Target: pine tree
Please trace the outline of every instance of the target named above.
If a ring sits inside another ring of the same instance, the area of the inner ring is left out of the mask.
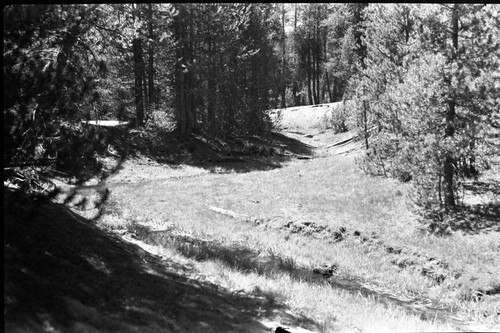
[[[458,178],[466,169],[463,165],[472,162],[475,169],[480,170],[476,159],[487,161],[497,150],[486,139],[499,105],[499,87],[498,82],[499,20],[498,9],[494,6],[454,5],[450,7],[446,5],[369,5],[366,38],[367,54],[366,65],[360,87],[368,94],[359,99],[360,110],[364,102],[369,102],[368,124],[372,129],[370,140],[371,151],[364,163],[365,169],[396,177],[414,184],[414,199],[432,218],[443,221],[456,205]]]

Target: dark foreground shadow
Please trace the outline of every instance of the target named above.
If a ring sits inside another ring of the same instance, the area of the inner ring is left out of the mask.
[[[33,200],[18,192],[14,192],[4,187],[4,271],[5,282],[4,301],[4,327],[7,332],[36,332],[40,331],[87,332],[264,332],[269,330],[258,320],[262,309],[280,306],[267,304],[262,298],[231,293],[207,282],[191,279],[182,274],[191,268],[150,255],[143,250],[99,229],[61,205],[54,204],[44,199]]]

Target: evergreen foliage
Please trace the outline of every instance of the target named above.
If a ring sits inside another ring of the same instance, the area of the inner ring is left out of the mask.
[[[96,80],[107,71],[105,65],[92,50],[91,45],[92,41],[87,34],[101,18],[102,13],[95,6],[77,5],[68,6],[60,5],[12,5],[4,7],[4,165],[13,165],[32,163],[45,163],[55,159],[54,145],[59,141],[65,140],[60,131],[61,123],[73,121],[84,116],[86,112],[90,112],[99,101],[100,97],[96,90]]]
[[[368,104],[367,127],[359,126],[369,137],[369,152],[363,162],[364,168],[372,173],[388,175],[407,181],[412,180],[414,201],[422,208],[427,216],[439,221],[445,221],[448,213],[457,206],[459,193],[458,188],[464,176],[474,175],[487,164],[489,159],[499,153],[498,139],[490,141],[499,108],[499,54],[500,30],[499,11],[497,6],[455,5],[370,5],[365,12],[367,19],[365,35],[367,50],[366,66],[359,81],[358,109],[362,110]]]

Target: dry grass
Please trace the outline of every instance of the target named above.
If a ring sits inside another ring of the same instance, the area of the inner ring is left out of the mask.
[[[140,238],[164,246],[171,245],[175,250],[190,258],[205,261],[204,265],[218,265],[222,275],[234,285],[246,284],[245,280],[257,281],[249,288],[267,288],[279,299],[311,316],[317,316],[325,326],[323,331],[328,331],[360,321],[364,323],[363,331],[378,325],[396,330],[412,330],[423,331],[450,330],[449,326],[431,322],[423,322],[416,317],[395,309],[388,310],[370,297],[357,298],[350,293],[324,285],[312,284],[292,272],[307,270],[322,264],[334,264],[339,268],[335,276],[340,279],[359,281],[382,293],[388,292],[403,300],[428,299],[456,310],[457,316],[467,320],[478,320],[489,325],[498,325],[497,319],[492,314],[499,304],[497,296],[487,296],[478,302],[465,300],[474,289],[494,287],[498,274],[500,246],[495,234],[467,235],[456,234],[445,239],[419,233],[416,218],[408,211],[404,198],[406,187],[394,181],[367,177],[357,170],[353,156],[343,157],[326,157],[290,163],[281,169],[234,174],[210,174],[192,167],[178,181],[166,175],[178,173],[177,169],[161,168],[146,182],[112,185],[112,200],[120,200],[116,207],[127,207],[129,216],[126,227],[134,229],[132,221],[141,220],[141,224],[156,229],[169,229],[197,240],[210,240],[193,245],[181,240],[166,239],[163,244],[146,232]],[[388,255],[381,243],[403,248],[409,253],[414,250],[446,262],[449,266],[447,274],[462,272],[460,278],[446,277],[445,283],[437,284],[414,269],[402,269],[390,261],[396,255]],[[319,236],[312,230],[294,234],[284,227],[290,222],[313,222],[314,226],[330,227],[332,231],[344,226],[348,235],[343,242],[333,242],[327,235]],[[270,269],[257,265],[254,257],[245,258],[245,251],[233,251],[234,247],[281,260],[281,269]],[[210,206],[223,208],[249,217],[238,219],[209,210]],[[356,231],[376,242],[362,242],[360,237],[351,236]],[[311,297],[326,298],[331,306],[325,307],[324,301],[313,301]]]
[[[500,247],[497,230],[480,231],[476,234],[454,233],[444,238],[422,233],[417,217],[408,209],[406,197],[408,186],[393,180],[368,177],[357,168],[355,154],[336,155],[324,148],[311,160],[292,160],[273,170],[234,173],[230,168],[217,170],[183,165],[175,167],[131,160],[124,163],[120,172],[109,179],[111,194],[108,204],[113,204],[111,219],[101,218],[101,224],[111,229],[127,229],[149,244],[168,249],[190,260],[213,281],[229,289],[267,295],[269,302],[283,302],[322,325],[319,331],[447,331],[461,329],[489,331],[499,329]],[[300,129],[301,110],[282,114],[282,125],[290,129]],[[310,272],[320,265],[336,266],[331,285]],[[321,127],[322,118],[320,108],[310,108],[307,132]],[[321,140],[343,140],[345,135],[334,136],[325,134],[304,136],[302,141],[322,146]],[[441,308],[462,321],[448,318],[448,324],[429,316],[432,308]],[[427,304],[429,318],[425,321],[403,309],[405,303],[410,310],[418,308],[417,303]],[[471,326],[471,320],[484,326]],[[233,216],[220,212],[233,211]]]

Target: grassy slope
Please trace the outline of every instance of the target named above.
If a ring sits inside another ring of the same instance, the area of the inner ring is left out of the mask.
[[[370,178],[362,174],[355,164],[355,154],[337,155],[323,149],[313,160],[295,160],[273,170],[236,173],[190,167],[172,169],[163,165],[142,165],[140,173],[147,174],[147,181],[134,182],[135,163],[130,161],[119,174],[108,180],[113,199],[123,211],[100,221],[109,227],[122,228],[125,220],[131,231],[138,220],[149,228],[168,228],[197,239],[208,239],[211,243],[194,244],[199,247],[194,250],[181,242],[141,229],[141,237],[151,243],[172,247],[195,259],[210,259],[208,265],[216,266],[215,275],[230,280],[236,289],[246,285],[245,290],[268,288],[286,302],[325,325],[325,332],[334,327],[384,328],[418,330],[438,329],[432,323],[422,322],[399,311],[385,311],[374,299],[387,294],[398,301],[390,304],[410,305],[412,309],[422,304],[451,309],[463,320],[478,320],[493,327],[499,323],[495,313],[500,303],[498,298],[499,254],[500,250],[497,231],[483,232],[474,235],[457,233],[445,238],[430,236],[419,231],[416,217],[408,211],[405,200],[406,186],[391,180]],[[307,128],[299,129],[296,124],[302,116],[295,109],[295,118],[289,114],[282,118],[304,133],[302,140],[320,146],[340,140],[344,137],[318,132],[324,125],[309,120]],[[306,274],[322,264],[337,268],[331,284],[345,287],[337,290],[310,282],[315,279]],[[259,265],[258,254],[279,259],[282,268],[267,271]],[[360,310],[358,304],[346,290],[358,288],[367,291],[363,295],[366,305]],[[344,230],[343,241],[335,242],[335,230]],[[478,302],[474,297],[479,291],[491,293]],[[236,217],[214,211],[213,207],[236,213]],[[245,255],[254,258],[246,263],[236,257]],[[261,275],[252,276],[252,269]],[[315,115],[315,119],[320,122],[323,118]]]
[[[445,238],[426,236],[416,231],[417,224],[414,217],[407,210],[403,194],[406,188],[392,181],[368,178],[357,171],[352,158],[322,158],[309,161],[299,161],[274,171],[237,174],[208,174],[201,176],[194,169],[192,178],[187,175],[181,180],[155,180],[122,186],[112,187],[113,198],[120,199],[119,207],[126,207],[130,221],[138,218],[146,224],[158,227],[171,226],[197,238],[212,239],[224,244],[236,243],[240,247],[252,249],[258,253],[273,253],[282,257],[291,258],[297,266],[311,268],[323,264],[338,266],[337,277],[369,284],[376,290],[395,294],[402,299],[420,298],[446,301],[456,308],[462,304],[460,297],[467,295],[468,289],[487,288],[496,283],[499,264],[498,255],[498,240],[495,233],[472,236],[455,235]],[[436,257],[449,264],[445,282],[440,285],[412,269],[403,269],[391,262],[406,257],[412,260],[415,250],[428,257]],[[314,235],[316,226],[325,226],[335,230],[344,227],[349,234],[343,242],[332,243],[332,234]],[[403,249],[402,255],[388,254],[384,247],[374,243],[361,243],[359,237],[354,237],[355,231],[393,247]],[[251,218],[238,219],[208,209],[214,206],[246,215]],[[303,232],[295,232],[286,227],[291,222],[299,225],[304,222],[313,222]],[[482,314],[483,306],[473,303],[467,309],[475,320]],[[498,304],[495,300],[486,308],[491,313]],[[340,310],[333,306],[323,320]],[[457,272],[463,272],[459,280],[451,277]],[[302,300],[302,306],[309,307],[309,301]],[[355,315],[350,320],[359,321]],[[310,315],[318,309],[312,308]]]

